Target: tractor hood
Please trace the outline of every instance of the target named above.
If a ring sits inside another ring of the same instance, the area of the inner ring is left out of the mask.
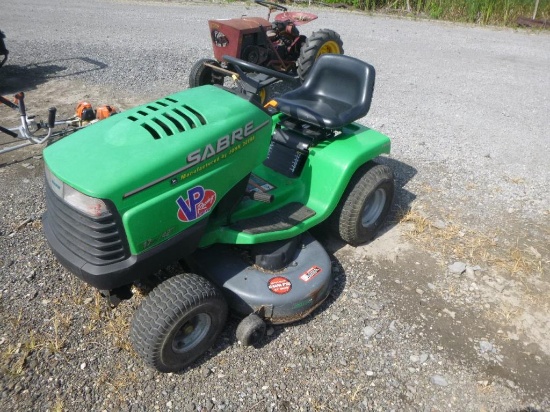
[[[140,192],[198,167],[217,157],[231,155],[243,139],[262,130],[260,138],[269,138],[271,130],[270,117],[260,109],[244,99],[220,88],[212,86],[204,86],[180,92],[110,117],[70,135],[44,150],[45,163],[52,173],[67,184],[85,194],[96,198],[109,199],[117,203]]]

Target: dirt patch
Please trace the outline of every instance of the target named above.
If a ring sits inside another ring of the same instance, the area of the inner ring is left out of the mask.
[[[71,118],[75,115],[75,109],[79,102],[84,101],[91,103],[94,108],[106,104],[112,105],[119,110],[124,110],[145,102],[154,98],[154,96],[119,96],[111,90],[100,86],[89,86],[77,81],[59,80],[55,79],[46,82],[37,87],[27,91],[25,87],[25,82],[15,78],[5,79],[10,82],[10,90],[19,90],[25,92],[25,105],[29,116],[34,116],[37,122],[46,122],[49,108],[54,106],[57,110],[56,118],[59,120]],[[24,162],[40,154],[47,143],[40,145],[32,145],[10,152],[0,154],[0,165],[5,165],[17,162]],[[20,127],[19,112],[0,103],[0,125],[6,128]],[[26,141],[13,138],[0,132],[0,150],[24,143]],[[13,100],[13,94],[4,96],[9,100]],[[63,126],[59,126],[56,130],[60,130]],[[43,134],[39,132],[39,136]]]
[[[513,243],[508,240],[510,228],[489,234],[469,229],[457,223],[435,219],[413,209],[400,217],[396,226],[365,246],[354,248],[334,242],[328,245],[337,255],[347,261],[359,261],[372,260],[382,269],[377,277],[383,284],[383,289],[393,296],[395,307],[404,319],[420,324],[425,334],[440,347],[444,347],[460,361],[475,366],[483,380],[498,376],[510,385],[518,385],[542,395],[547,392],[550,373],[547,367],[550,354],[550,300],[550,280],[547,273],[550,258],[547,228],[542,224],[528,230],[524,227],[517,227],[515,233],[537,232],[538,236],[517,238]],[[453,270],[456,262],[464,264],[464,270]]]

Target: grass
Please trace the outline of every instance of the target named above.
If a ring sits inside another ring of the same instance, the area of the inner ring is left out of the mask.
[[[61,337],[65,329],[71,326],[71,315],[61,315],[56,311],[52,321],[52,332],[39,333],[32,329],[26,334],[20,337],[18,343],[9,343],[0,355],[0,369],[10,375],[19,376],[25,371],[27,360],[32,353],[42,350],[46,350],[53,354],[62,352],[65,345],[65,340]],[[5,319],[13,326],[14,330],[18,329],[21,325],[22,311],[20,311],[17,317],[9,318]]]
[[[48,348],[52,346],[52,342],[45,337],[36,335],[35,332],[31,331],[29,337],[22,342],[18,342],[17,344],[10,344],[4,350],[1,355],[1,369],[7,374],[15,376],[20,376],[25,370],[28,357],[34,352],[44,348]]]
[[[410,239],[421,244],[426,250],[437,253],[446,260],[453,259],[463,261],[470,266],[479,265],[485,269],[489,268],[493,269],[498,273],[523,285],[524,289],[523,304],[519,305],[510,301],[501,301],[486,311],[486,318],[500,321],[510,325],[524,314],[524,303],[538,311],[548,311],[550,304],[546,293],[533,282],[533,276],[544,282],[550,282],[549,274],[547,269],[550,259],[544,252],[540,253],[530,244],[517,239],[511,243],[501,239],[510,239],[514,236],[503,232],[488,234],[464,228],[456,224],[435,224],[427,217],[417,210],[409,210],[400,214],[400,222],[409,226],[404,233]],[[450,284],[446,292],[452,296],[456,291],[455,285]]]
[[[73,326],[73,315],[71,311],[67,311],[63,299],[55,299],[51,302],[54,309],[53,317],[48,321],[46,330],[38,331],[32,328],[19,336],[5,346],[0,353],[0,371],[12,376],[19,376],[25,372],[29,356],[39,351],[45,351],[51,354],[58,354],[63,352],[67,343],[64,337]],[[85,303],[84,296],[91,291],[87,288],[78,286],[72,296],[75,301],[87,306],[89,310],[89,320],[83,331],[89,333],[98,328],[114,346],[133,354],[133,350],[127,337],[131,315],[127,312],[132,309],[111,311],[104,300],[97,292],[89,303]],[[10,330],[16,335],[15,331],[22,329],[24,321],[24,313],[22,309],[17,312],[6,314],[4,319]]]
[[[113,393],[118,394],[125,388],[135,384],[139,379],[138,374],[134,371],[128,371],[122,363],[118,362],[110,368],[102,371],[96,381],[96,385],[99,387],[107,385]],[[122,397],[121,400],[125,400]]]
[[[64,402],[62,398],[57,397],[54,405],[52,411],[55,412],[61,412],[65,409],[64,406]]]
[[[351,7],[370,11],[399,12],[427,17],[436,19],[465,22],[488,25],[515,25],[518,17],[532,17],[535,10],[535,0],[529,0],[321,0],[325,4],[345,4]],[[550,0],[540,0],[536,15],[536,19],[550,20]]]
[[[424,244],[428,250],[437,251],[443,256],[449,256],[458,260],[465,260],[471,265],[483,265],[495,267],[513,277],[520,278],[531,274],[544,275],[544,264],[543,257],[535,255],[529,251],[529,247],[523,245],[517,240],[511,245],[497,239],[502,238],[508,238],[507,234],[501,233],[486,234],[475,230],[467,229],[455,224],[449,223],[444,226],[434,224],[431,220],[416,210],[408,210],[400,215],[399,219],[401,223],[405,223],[411,226],[407,236]]]
[[[135,353],[128,338],[128,333],[130,329],[130,322],[131,316],[128,315],[127,311],[118,310],[116,311],[111,311],[110,315],[104,328],[105,333],[112,344],[122,350],[131,353]]]

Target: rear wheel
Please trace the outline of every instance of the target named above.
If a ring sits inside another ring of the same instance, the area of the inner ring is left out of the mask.
[[[221,67],[219,63],[215,60],[211,59],[201,59],[195,63],[192,68],[189,77],[189,85],[191,88],[200,86],[205,85],[212,85],[216,84],[223,85],[224,78],[223,74],[217,72],[210,67],[205,65],[205,63],[209,64],[214,66]]]
[[[384,222],[390,210],[394,193],[394,178],[392,170],[387,166],[369,162],[355,173],[345,193],[336,209],[328,220],[332,232],[350,245],[356,245],[367,242],[373,238]]]
[[[301,80],[303,81],[317,58],[324,54],[344,54],[343,43],[339,35],[335,31],[327,29],[323,29],[313,33],[310,37],[309,36],[301,48],[299,57],[297,61],[297,72]]]
[[[165,280],[151,292],[135,313],[131,326],[130,339],[137,353],[141,355],[146,363],[162,372],[173,372],[180,371],[209,349],[214,343],[224,327],[228,311],[226,301],[217,288],[204,278],[194,274],[181,274]]]

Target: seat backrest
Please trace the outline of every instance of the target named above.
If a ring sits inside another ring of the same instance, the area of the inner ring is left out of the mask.
[[[367,63],[349,56],[337,54],[324,54],[318,58],[303,84],[298,88],[277,98],[281,111],[304,121],[324,127],[337,128],[354,121],[366,115],[370,109],[375,81],[375,68]]]
[[[365,62],[349,56],[338,54],[326,54],[319,57],[305,81],[302,87],[310,94],[326,96],[347,103],[352,106],[362,106],[367,105],[366,112],[369,110],[374,86],[375,74],[374,67]]]

